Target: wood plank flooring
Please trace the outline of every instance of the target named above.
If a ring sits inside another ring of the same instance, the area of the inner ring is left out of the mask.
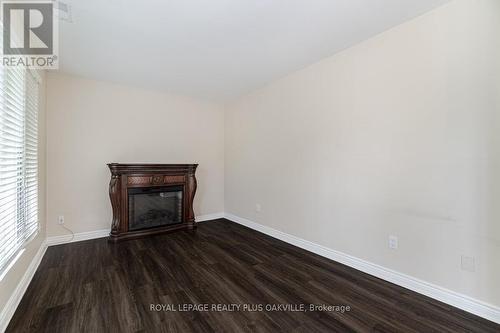
[[[452,307],[308,252],[226,220],[222,219],[199,224],[197,232],[182,232],[108,245],[106,238],[50,247],[45,255],[6,332],[266,332],[500,332],[500,326]],[[323,309],[326,311],[301,311],[301,305],[308,309],[310,304],[350,306],[350,311],[330,311],[340,309]],[[179,311],[194,304],[206,304],[211,311]],[[240,305],[240,311],[212,311],[212,306]],[[168,307],[163,311],[151,311],[151,304]],[[274,306],[273,311],[258,311],[259,307]],[[278,309],[280,305],[294,305],[295,309]]]

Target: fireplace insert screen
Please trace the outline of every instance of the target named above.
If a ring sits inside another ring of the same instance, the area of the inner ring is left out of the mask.
[[[145,229],[182,223],[183,197],[182,186],[170,186],[172,187],[152,188],[145,188],[129,189],[128,194],[129,220],[129,231],[136,230]]]

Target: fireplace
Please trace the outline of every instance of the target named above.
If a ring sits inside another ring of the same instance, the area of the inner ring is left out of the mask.
[[[113,210],[113,218],[110,236],[110,241],[117,241],[177,230],[195,228],[194,213],[192,205],[196,188],[196,182],[195,173],[197,164],[123,164],[113,163],[108,165],[111,172],[111,179],[109,187],[110,198]]]
[[[169,186],[171,187],[151,188],[133,188],[128,191],[128,227],[129,231],[138,230],[169,225],[173,224],[182,223],[183,199],[183,191],[182,186]]]

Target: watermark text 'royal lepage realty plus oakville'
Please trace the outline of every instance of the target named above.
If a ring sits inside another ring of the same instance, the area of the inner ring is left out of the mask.
[[[54,1],[19,1],[1,1],[1,6],[2,32],[1,36],[2,42],[2,65],[5,67],[16,67],[21,66],[33,69],[58,69],[58,20],[54,16]]]
[[[350,305],[340,304],[305,304],[301,303],[297,304],[265,304],[261,303],[253,304],[225,303],[186,303],[174,304],[170,303],[160,304],[149,304],[149,310],[155,312],[333,312],[342,313],[350,312],[352,309]]]

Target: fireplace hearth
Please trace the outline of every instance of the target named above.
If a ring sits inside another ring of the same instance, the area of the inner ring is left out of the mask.
[[[197,164],[123,164],[113,163],[108,165],[111,172],[111,179],[109,187],[109,191],[113,212],[113,218],[111,231],[109,240],[113,242],[184,229],[192,229],[196,227],[192,205],[197,186],[195,175]]]

